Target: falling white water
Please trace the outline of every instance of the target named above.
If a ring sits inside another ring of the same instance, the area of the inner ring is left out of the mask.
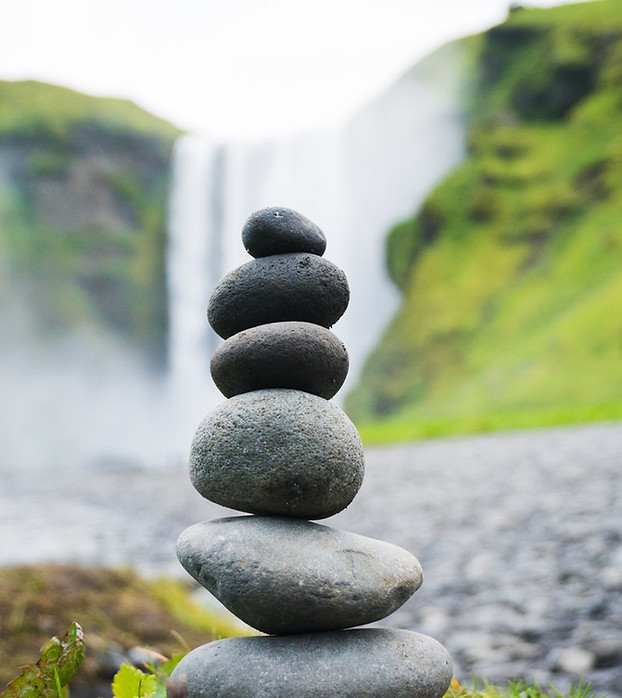
[[[217,339],[209,329],[205,309],[214,285],[230,270],[249,259],[239,238],[244,221],[254,210],[272,205],[293,207],[316,222],[328,236],[326,257],[345,270],[351,286],[351,304],[333,331],[346,343],[351,359],[350,381],[355,380],[365,359],[395,311],[399,298],[385,274],[383,246],[387,230],[396,222],[412,214],[431,186],[463,156],[463,131],[458,98],[459,58],[450,46],[426,60],[340,129],[297,135],[265,143],[220,145],[195,137],[182,137],[176,147],[167,268],[170,303],[170,374],[165,382],[152,374],[130,347],[98,330],[82,330],[42,346],[23,324],[25,316],[14,323],[13,312],[19,308],[16,293],[0,314],[3,341],[0,375],[5,400],[0,405],[0,421],[3,425],[0,447],[0,471],[22,468],[110,467],[115,464],[167,465],[186,461],[193,432],[206,413],[222,399],[209,377],[209,360]]]
[[[224,274],[250,259],[243,249],[240,236],[243,223],[253,211],[269,206],[284,206],[298,210],[321,227],[329,240],[325,256],[345,270],[352,291],[349,308],[333,330],[346,343],[350,356],[349,384],[360,374],[361,366],[399,305],[399,296],[387,278],[384,259],[384,239],[391,226],[413,213],[433,184],[463,157],[464,129],[460,106],[458,49],[452,44],[423,61],[374,102],[341,127],[285,137],[278,140],[248,144],[228,144],[217,147],[196,137],[184,137],[178,147],[172,209],[185,212],[173,215],[171,254],[177,256],[176,249],[188,249],[170,262],[171,290],[171,370],[182,384],[203,383],[206,375],[208,342],[204,311],[212,288]]]
[[[172,193],[169,205],[169,235],[167,255],[167,279],[169,299],[169,401],[175,412],[175,426],[183,435],[187,424],[194,430],[207,409],[217,402],[216,391],[209,376],[209,357],[219,340],[208,326],[206,315],[207,299],[221,275],[221,239],[218,190],[219,174],[217,170],[219,147],[205,139],[186,134],[176,142],[173,160]]]

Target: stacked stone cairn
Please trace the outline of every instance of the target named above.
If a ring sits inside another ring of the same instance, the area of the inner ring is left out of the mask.
[[[253,260],[229,273],[214,290],[207,309],[210,325],[225,340],[211,358],[212,377],[227,399],[202,421],[191,445],[190,478],[197,491],[206,499],[247,514],[199,523],[182,532],[176,552],[183,567],[236,616],[265,635],[230,638],[207,643],[186,655],[171,676],[170,693],[191,698],[439,698],[451,682],[452,666],[448,653],[436,640],[412,631],[355,627],[383,619],[402,605],[419,588],[423,576],[418,560],[400,547],[309,521],[333,516],[349,505],[363,483],[364,453],[358,432],[342,410],[330,401],[347,377],[348,355],[341,341],[328,329],[341,317],[349,301],[349,287],[343,271],[322,257],[326,246],[325,235],[315,224],[291,209],[269,207],[252,215],[243,228],[242,240]]]

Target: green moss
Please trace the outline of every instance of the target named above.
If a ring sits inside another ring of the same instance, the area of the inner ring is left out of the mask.
[[[347,398],[346,408],[369,441],[522,426],[535,426],[622,416],[618,386],[622,380],[622,324],[617,319],[622,287],[622,147],[619,132],[622,108],[615,76],[621,75],[622,19],[620,0],[604,0],[544,10],[518,10],[504,24],[483,35],[479,43],[479,81],[469,128],[469,156],[429,196],[418,215],[395,228],[389,237],[388,265],[403,294],[403,306],[367,363],[360,383]],[[550,93],[565,93],[567,76],[559,66],[581,65],[592,74],[591,83],[572,94],[563,109],[554,108]],[[430,245],[420,245],[420,224],[431,209],[439,224]],[[542,106],[542,88],[549,103]]]
[[[165,274],[167,207],[172,145],[180,131],[126,101],[91,97],[63,88],[31,81],[18,83],[0,82],[0,157],[9,169],[0,192],[0,243],[4,264],[5,284],[0,290],[9,304],[8,295],[19,292],[42,333],[47,334],[87,326],[110,331],[159,368],[165,361],[167,328]]]
[[[34,81],[0,81],[0,138],[14,137],[39,141],[68,143],[76,127],[82,124],[97,124],[110,133],[121,133],[129,131],[146,135],[154,135],[170,142],[182,132],[169,123],[146,112],[130,101],[86,95],[67,88]]]
[[[70,164],[70,158],[68,154],[64,152],[45,151],[43,152],[35,152],[29,157],[26,167],[29,176],[41,176],[48,177],[63,176],[66,174]]]

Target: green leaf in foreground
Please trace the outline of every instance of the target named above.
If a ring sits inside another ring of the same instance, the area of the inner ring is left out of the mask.
[[[22,674],[10,682],[0,696],[0,698],[59,698],[59,692],[70,680],[75,674],[83,660],[85,652],[84,634],[80,625],[74,622],[62,638],[53,637],[45,643],[41,649],[40,657],[36,664],[28,664],[22,668]]]
[[[147,674],[135,667],[125,664],[123,664],[113,679],[112,690],[115,698],[152,698],[156,692],[156,676]]]

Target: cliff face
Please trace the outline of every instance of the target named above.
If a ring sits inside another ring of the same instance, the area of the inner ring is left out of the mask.
[[[622,9],[620,0],[601,0],[543,10],[515,9],[505,23],[472,40],[474,70],[470,93],[469,151],[466,160],[430,194],[418,213],[391,230],[386,245],[389,272],[402,294],[402,307],[366,366],[361,383],[348,397],[347,408],[358,423],[382,419],[413,426],[412,433],[442,431],[452,424],[468,429],[515,425],[533,425],[622,415],[622,356],[619,305],[622,289]]]
[[[172,145],[178,131],[127,102],[89,97],[63,88],[32,82],[0,83],[0,262],[3,280],[0,284],[0,302],[6,317],[23,323],[25,311],[30,331],[37,335],[51,336],[70,329],[94,328],[109,332],[157,364],[164,360],[167,317],[164,265],[166,238],[166,213]],[[20,312],[10,312],[20,305]]]

